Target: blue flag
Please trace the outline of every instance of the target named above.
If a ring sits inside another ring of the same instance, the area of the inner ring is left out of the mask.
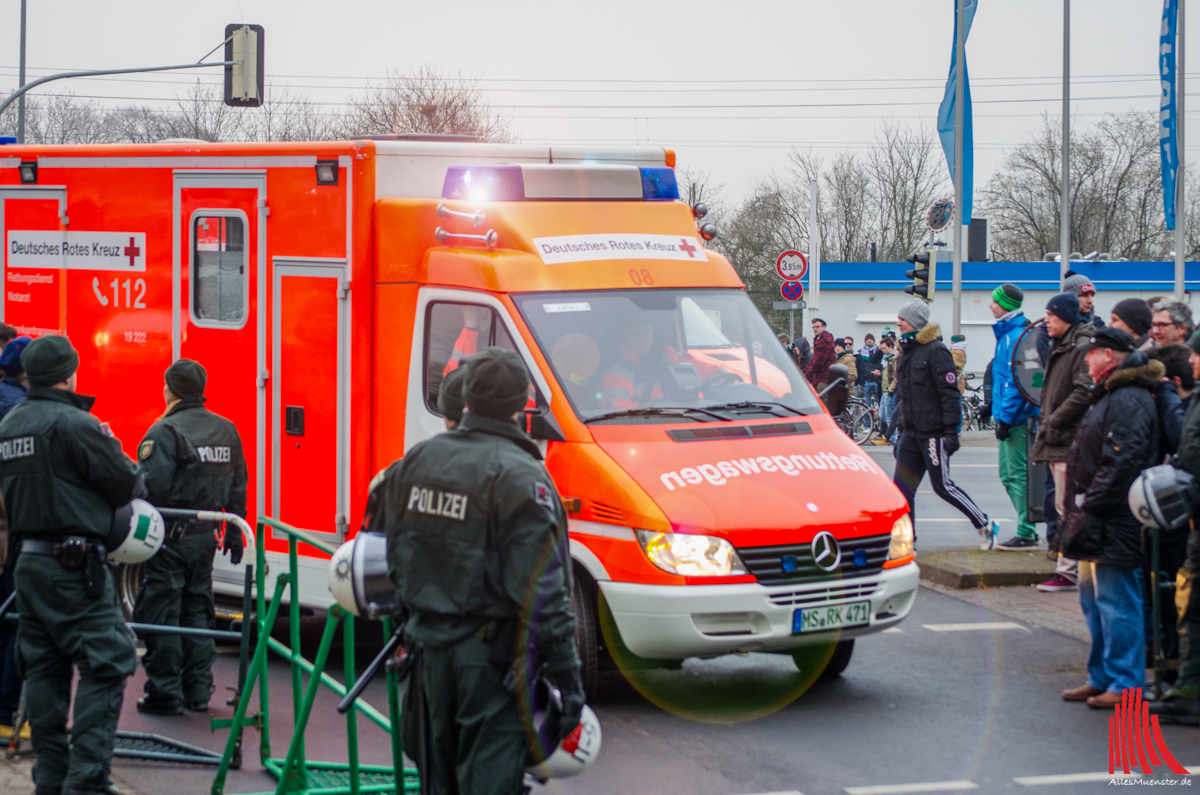
[[[1176,221],[1176,177],[1178,164],[1176,82],[1176,55],[1175,51],[1177,18],[1177,0],[1164,0],[1159,50],[1159,69],[1161,82],[1159,134],[1164,211],[1167,230],[1174,230]]]
[[[978,0],[967,0],[965,4],[964,61],[963,71],[965,105],[963,111],[964,126],[963,133],[964,150],[963,155],[963,206],[959,210],[957,223],[969,224],[971,219],[973,183],[973,129],[969,77],[965,55],[965,43],[970,31]],[[951,61],[945,92],[938,114],[937,128],[952,180],[954,179],[955,112],[956,102],[957,56],[957,0],[952,0],[955,8],[955,25]]]

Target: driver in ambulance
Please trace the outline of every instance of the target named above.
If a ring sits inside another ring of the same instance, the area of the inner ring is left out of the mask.
[[[600,408],[607,410],[621,410],[637,407],[644,401],[664,397],[661,384],[662,369],[665,363],[679,363],[679,357],[674,349],[666,345],[654,351],[654,332],[652,326],[638,318],[630,318],[624,325],[624,330],[617,348],[616,356],[602,376],[600,384]]]

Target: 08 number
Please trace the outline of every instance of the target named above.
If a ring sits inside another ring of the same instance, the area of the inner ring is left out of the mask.
[[[654,279],[647,269],[636,270],[631,268],[628,272],[632,282],[635,286],[650,285],[654,285]]]

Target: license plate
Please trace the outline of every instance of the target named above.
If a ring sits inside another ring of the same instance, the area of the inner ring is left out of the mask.
[[[869,624],[870,614],[870,601],[859,602],[810,608],[795,609],[793,617],[793,634],[831,630],[841,628],[865,625]]]

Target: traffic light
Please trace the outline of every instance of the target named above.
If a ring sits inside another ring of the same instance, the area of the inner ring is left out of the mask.
[[[914,268],[906,271],[906,277],[914,280],[913,285],[903,288],[906,293],[920,298],[928,302],[932,302],[935,288],[936,253],[932,250],[927,249],[907,256],[906,261],[914,265]]]
[[[260,107],[264,101],[264,30],[262,26],[230,24],[225,27],[225,62],[235,62],[225,67],[224,90],[224,101],[226,105],[237,107]]]

